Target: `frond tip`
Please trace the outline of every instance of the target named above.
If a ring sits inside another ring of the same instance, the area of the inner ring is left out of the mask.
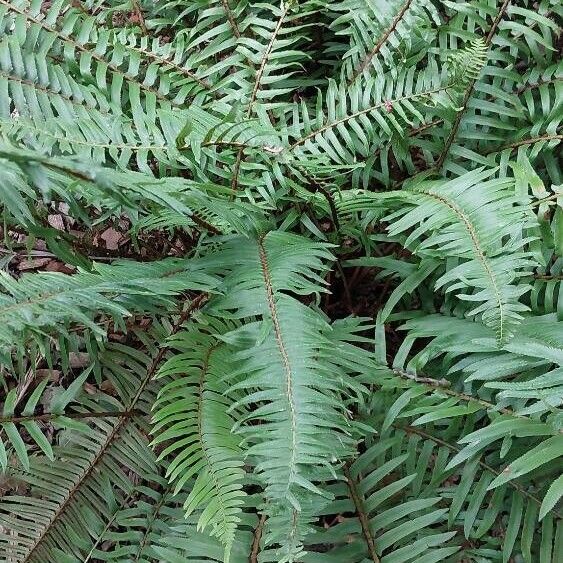
[[[397,194],[398,199],[407,206],[388,216],[389,232],[394,237],[408,233],[403,244],[420,256],[432,259],[438,257],[455,259],[450,268],[436,280],[436,290],[443,288],[465,302],[476,304],[466,312],[470,316],[479,316],[484,324],[495,329],[498,344],[503,344],[511,335],[513,326],[522,320],[522,313],[529,308],[518,300],[531,289],[529,285],[517,282],[519,278],[528,274],[536,264],[535,260],[525,252],[526,231],[533,226],[533,219],[528,208],[515,198],[513,180],[490,178],[495,171],[480,169],[446,182],[441,181],[413,183],[411,189]]]
[[[476,38],[467,45],[464,49],[456,51],[448,56],[448,60],[450,81],[453,85],[462,90],[478,78],[487,60],[487,44],[483,38]]]

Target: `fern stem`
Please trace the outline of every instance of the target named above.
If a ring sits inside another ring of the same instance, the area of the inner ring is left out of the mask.
[[[247,119],[250,118],[259,88],[264,71],[274,44],[281,29],[284,20],[287,14],[289,7],[285,5],[266,48],[261,58],[261,62],[256,74],[253,89],[250,98],[247,111]]]
[[[532,206],[537,206],[548,201],[549,201],[563,197],[563,192],[557,192],[553,194],[544,198],[542,198],[531,203]]]
[[[111,527],[117,518],[120,512],[127,503],[131,500],[134,495],[135,491],[133,490],[126,496],[120,504],[114,511],[111,517],[108,521],[104,528],[98,536],[95,541],[82,563],[88,563],[91,559],[96,548],[99,545],[106,533]]]
[[[266,521],[266,515],[264,512],[260,517],[257,525],[254,531],[252,544],[249,559],[249,563],[258,563],[258,557],[260,550],[260,544],[263,532],[264,525]]]
[[[504,15],[510,4],[511,0],[504,0],[504,1],[495,18],[487,36],[485,41],[488,46],[490,44],[497,29]]]
[[[251,117],[253,108],[260,85],[261,80],[270,54],[278,34],[289,9],[289,8],[286,4],[280,16],[267,46],[262,56],[260,65],[257,71],[246,114],[247,120]],[[233,176],[231,182],[231,187],[234,191],[238,189],[238,182],[243,155],[244,147],[240,147],[238,151],[235,163],[233,169]]]
[[[210,223],[201,218],[196,214],[192,213],[189,217],[200,227],[207,230],[212,233],[218,235],[222,234],[220,230],[218,229]]]
[[[444,120],[442,118],[438,118],[440,119],[437,119],[421,125],[417,127],[412,129],[408,132],[408,136],[411,137],[415,136],[427,130],[428,129],[438,125],[442,124]]]
[[[518,147],[532,144],[544,141],[559,140],[563,140],[563,134],[553,134],[551,135],[546,135],[533,137],[526,139],[507,144],[500,147],[491,149],[484,153],[485,157],[490,154],[497,153],[509,149],[513,150]]]
[[[225,11],[228,20],[234,35],[238,39],[241,35],[237,24],[229,5],[228,0],[222,0],[223,7]]]
[[[323,194],[328,204],[331,211],[331,216],[334,228],[338,234],[341,229],[337,211],[334,199],[331,193],[326,189],[320,185],[317,185],[317,189]]]
[[[305,170],[303,168],[299,167],[300,172],[304,175],[309,183],[310,187],[313,191],[317,191],[323,194],[328,203],[330,210],[333,227],[338,234],[341,229],[336,206],[333,195],[318,181]]]
[[[68,96],[32,81],[9,73],[4,71],[0,70],[0,77],[4,77],[6,80],[32,87],[32,88],[49,96],[55,96],[69,103],[74,106],[84,107],[89,109],[93,107],[87,103],[81,103],[72,97]],[[95,107],[95,109],[104,115],[110,116],[110,113],[99,108]],[[4,0],[0,0],[1,3]]]
[[[557,76],[549,80],[540,80],[540,81],[524,85],[516,90],[516,95],[520,95],[525,91],[541,87],[543,85],[553,84],[558,82],[563,81],[563,77]]]
[[[183,75],[192,79],[205,89],[210,90],[213,86],[197,76],[192,72],[168,59],[161,57],[150,51],[142,49],[142,48],[130,45],[124,45],[125,48],[138,53],[161,64],[169,66]]]
[[[553,280],[555,281],[559,281],[563,280],[563,275],[556,275],[538,274],[534,274],[534,279],[545,281],[549,281]]]
[[[239,148],[236,159],[233,169],[233,176],[231,182],[231,188],[233,191],[238,189],[238,181],[242,159],[244,148]],[[234,198],[234,194],[231,197],[232,200]]]
[[[137,151],[144,150],[148,150],[152,152],[156,150],[161,150],[166,152],[171,150],[169,146],[161,144],[155,145],[149,144],[117,143],[110,141],[106,143],[92,142],[80,139],[57,136],[53,134],[49,131],[38,127],[32,123],[18,123],[18,127],[24,128],[52,139],[56,141],[93,148],[99,148],[125,150]],[[82,105],[69,100],[65,97],[66,100],[77,105]],[[95,108],[101,113],[101,109]],[[0,76],[2,76],[3,72],[0,72]],[[106,115],[110,115],[108,112]]]
[[[232,141],[209,141],[201,143],[201,147],[210,147],[231,148],[235,148],[243,150],[249,148],[256,148],[251,145],[245,143]]]
[[[375,543],[371,529],[368,516],[365,509],[363,501],[357,489],[356,484],[351,475],[348,464],[345,464],[343,470],[344,474],[346,478],[346,482],[353,502],[356,509],[356,513],[360,522],[363,534],[366,541],[369,555],[371,559],[374,563],[381,563],[376,551]]]
[[[390,26],[385,31],[370,53],[363,60],[355,71],[352,77],[348,82],[348,86],[351,86],[355,81],[365,70],[371,61],[379,52],[399,23],[402,20],[413,1],[414,0],[407,0],[395,17],[393,19]]]
[[[530,420],[529,417],[519,414],[508,408],[500,408],[496,405],[483,399],[477,398],[462,392],[458,392],[450,388],[450,383],[448,380],[444,379],[437,380],[429,377],[420,376],[403,371],[399,369],[393,369],[393,372],[404,379],[406,379],[431,387],[439,389],[445,394],[469,402],[477,403],[485,409],[497,412],[522,419]]]
[[[168,497],[170,493],[172,486],[168,485],[166,489],[163,491],[159,500],[151,514],[144,531],[143,536],[139,544],[139,548],[134,559],[134,563],[137,563],[142,555],[144,549],[147,543],[149,535],[153,525],[157,518],[159,513]]]
[[[293,375],[288,353],[285,344],[280,326],[274,294],[273,286],[268,264],[266,251],[263,244],[263,239],[260,239],[258,243],[259,255],[266,291],[267,300],[274,331],[276,341],[286,376],[285,380],[286,388],[286,397],[288,402],[290,423],[291,439],[291,456],[288,462],[288,477],[287,488],[288,492],[292,481],[292,477],[296,472],[297,430],[297,416],[294,393],[293,382]]]
[[[432,378],[424,376],[420,376],[416,374],[412,374],[402,370],[398,369],[393,369],[393,372],[404,379],[406,379],[433,387],[439,388],[442,390],[444,390],[450,386],[450,382],[446,379],[443,378],[439,380]]]

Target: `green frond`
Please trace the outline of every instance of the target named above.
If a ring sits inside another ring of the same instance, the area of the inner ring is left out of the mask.
[[[243,231],[261,220],[260,206],[225,201],[221,196],[230,191],[210,182],[196,182],[182,178],[156,179],[141,173],[127,172],[86,164],[76,159],[46,156],[29,150],[16,148],[7,143],[0,148],[0,159],[8,164],[1,172],[16,189],[0,191],[0,201],[9,213],[7,218],[31,229],[37,228],[37,224],[41,219],[31,211],[35,207],[61,201],[68,205],[75,216],[91,228],[90,212],[93,207],[98,213],[119,218],[124,213],[139,228],[151,228],[151,224],[161,225],[163,216],[174,218],[180,216],[187,227],[219,232],[223,229],[228,230]],[[55,247],[55,253],[69,239],[57,231],[41,228],[38,233]],[[68,251],[66,260],[72,261],[72,255]],[[164,225],[174,222],[164,220]]]
[[[178,167],[181,159],[174,149],[174,138],[180,130],[182,121],[181,112],[172,109],[181,106],[189,95],[198,97],[198,91],[208,92],[210,85],[189,70],[190,62],[184,55],[185,47],[154,44],[149,45],[145,38],[138,43],[131,34],[103,28],[69,1],[55,3],[45,18],[40,10],[40,3],[24,1],[3,3],[5,26],[18,32],[0,36],[0,47],[3,51],[1,80],[4,84],[5,119],[13,118],[4,128],[27,144],[56,152],[78,154],[102,162],[109,158],[125,169],[133,157],[142,171],[151,173],[150,160],[155,157],[165,165]],[[133,110],[131,116],[124,115],[120,102],[125,97]],[[133,109],[140,105],[154,108],[147,113]],[[76,56],[80,75],[69,72],[69,68],[76,68]],[[96,78],[95,82],[86,79],[91,72]],[[36,36],[35,43],[26,38]],[[23,31],[29,27],[29,35]]]
[[[302,304],[288,293],[307,296],[324,290],[321,275],[332,258],[327,246],[287,233],[272,231],[257,239],[236,239],[226,244],[222,252],[212,259],[228,267],[221,289],[224,295],[213,298],[207,308],[208,313],[215,316],[247,320],[246,324],[222,337],[233,345],[235,364],[227,377],[233,391],[245,393],[235,404],[236,408],[259,404],[240,419],[242,433],[249,444],[247,455],[257,460],[256,469],[266,483],[267,511],[274,517],[280,513],[302,512],[301,496],[324,493],[314,484],[314,473],[321,468],[329,469],[335,463],[350,456],[355,445],[350,435],[351,426],[337,398],[356,386],[347,373],[349,368],[346,356],[333,357],[334,344],[324,335],[331,331],[326,320],[315,310]],[[283,517],[288,535],[296,534],[291,523],[293,519]],[[275,542],[283,531],[276,528]],[[294,537],[296,547],[301,539]]]
[[[15,346],[22,346],[27,339],[32,338],[41,344],[44,338],[49,334],[45,327],[51,327],[53,336],[59,334],[64,337],[72,323],[78,323],[90,329],[101,338],[106,332],[97,325],[93,317],[101,313],[107,315],[124,328],[122,319],[134,313],[146,312],[155,313],[171,308],[174,304],[173,296],[189,289],[209,290],[215,283],[205,272],[191,271],[191,264],[184,261],[166,260],[161,262],[141,264],[124,261],[110,265],[96,264],[91,272],[81,271],[71,276],[57,272],[25,275],[16,281],[4,272],[0,272],[1,301],[2,307],[1,311],[0,348],[4,363]]]
[[[0,560],[10,563],[175,563],[211,561],[219,563],[551,563],[562,560],[563,291],[563,179],[560,165],[562,64],[560,60],[562,8],[553,0],[488,1],[376,0],[161,0],[0,0]]]
[[[324,464],[350,452],[345,429],[346,421],[330,394],[341,386],[334,374],[317,372],[315,381],[312,370],[321,368],[315,360],[323,350],[322,331],[326,330],[324,318],[288,295],[286,291],[307,295],[323,289],[319,274],[325,267],[322,261],[333,258],[326,247],[286,233],[270,232],[263,239],[233,242],[217,257],[225,264],[231,264],[233,268],[225,279],[224,296],[213,300],[209,306],[210,315],[232,315],[236,318],[263,317],[262,323],[250,323],[229,335],[229,340],[241,340],[253,344],[250,348],[242,349],[235,356],[241,363],[230,378],[234,389],[245,389],[249,393],[236,404],[244,407],[259,399],[264,405],[245,416],[247,422],[264,419],[260,434],[253,431],[254,426],[246,426],[247,439],[255,442],[248,453],[265,461],[258,465],[268,483],[267,492],[269,498],[278,502],[289,502],[299,509],[295,491],[301,488],[316,490],[307,478],[307,466]],[[342,431],[342,447],[335,450],[322,441],[322,433],[328,433],[329,429]],[[322,397],[327,408],[323,413],[315,406]],[[248,375],[239,382],[231,380],[240,372]],[[280,413],[269,422],[270,413]],[[234,303],[231,296],[238,296]]]
[[[450,68],[450,74],[452,82],[456,84],[461,89],[467,88],[470,83],[478,79],[487,59],[487,46],[485,42],[482,38],[477,38],[470,43],[464,50],[457,51],[451,55],[448,61]]]
[[[439,18],[435,8],[431,3],[424,0],[414,0],[383,2],[372,0],[365,2],[354,0],[346,0],[329,5],[329,9],[339,14],[330,24],[337,37],[349,36],[350,44],[346,52],[342,54],[343,71],[350,84],[363,75],[369,76],[372,72],[381,74],[399,60],[409,66],[421,58],[421,51],[425,41],[427,42],[432,31],[431,22],[438,22]],[[334,49],[344,47],[339,43],[335,42]]]
[[[17,484],[13,492],[3,496],[0,506],[0,557],[7,560],[14,557],[23,561],[55,562],[89,558],[98,546],[98,538],[114,521],[116,513],[130,502],[135,494],[135,483],[146,478],[150,483],[159,474],[156,457],[150,448],[147,438],[148,428],[140,414],[149,412],[155,397],[155,389],[151,380],[163,355],[154,344],[155,340],[164,339],[171,330],[156,321],[147,334],[137,333],[141,343],[148,337],[148,346],[133,347],[113,344],[98,353],[97,360],[100,366],[100,381],[110,380],[116,396],[101,393],[92,398],[83,388],[85,377],[77,378],[71,386],[52,399],[51,408],[66,415],[59,419],[62,429],[52,447],[54,462],[38,454],[30,455],[28,471],[11,457],[5,477]],[[101,409],[115,412],[114,416],[107,417],[97,416]],[[93,371],[88,367],[84,373],[87,377]]]
[[[17,496],[9,496],[2,499],[0,521],[4,528],[12,531],[12,536],[5,534],[1,541],[0,552],[7,559],[15,555],[27,561],[58,561],[61,553],[68,555],[77,552],[74,543],[81,536],[86,538],[108,517],[111,504],[131,491],[131,483],[126,474],[119,466],[123,462],[130,463],[132,458],[139,474],[155,470],[147,445],[141,446],[140,436],[129,429],[121,435],[119,447],[112,447],[111,442],[118,428],[124,424],[119,421],[113,429],[104,422],[99,422],[91,428],[87,436],[78,436],[64,447],[64,452],[54,452],[58,463],[33,460],[29,473],[12,472],[13,476],[33,489],[36,496],[29,498]],[[81,518],[72,517],[74,510],[90,498],[97,498],[98,512],[90,511],[93,519],[89,522]],[[114,491],[107,487],[109,482],[114,483]],[[104,462],[98,462],[102,455]],[[69,535],[70,529],[75,530]]]
[[[441,499],[435,489],[432,493],[421,492],[422,459],[417,468],[411,465],[412,457],[406,448],[416,446],[412,442],[402,443],[402,436],[398,432],[396,437],[375,441],[352,463],[344,468],[344,480],[335,484],[331,488],[334,492],[334,506],[327,506],[323,513],[343,512],[353,515],[325,531],[319,529],[310,539],[312,543],[330,543],[336,546],[329,555],[327,561],[341,561],[360,562],[365,560],[404,562],[418,560],[439,561],[446,560],[461,549],[456,531],[437,532],[435,527],[447,517],[447,509],[439,506]],[[321,560],[312,556],[303,560],[313,562]],[[357,538],[352,541],[347,540],[351,534]],[[396,504],[395,498],[401,498],[400,506]]]
[[[391,223],[389,231],[392,237],[410,231],[403,244],[420,256],[446,256],[459,259],[459,264],[451,268],[436,281],[436,289],[444,288],[464,301],[475,302],[476,306],[466,313],[470,316],[479,315],[487,326],[491,326],[495,331],[500,345],[511,335],[511,326],[521,320],[521,315],[527,308],[517,300],[530,289],[523,284],[511,285],[534,266],[534,262],[523,251],[523,246],[526,242],[525,233],[531,224],[529,215],[525,206],[519,205],[509,181],[490,179],[491,171],[477,170],[445,183],[421,183],[413,186],[412,191],[399,192],[398,197],[401,202],[414,205],[414,209],[405,208],[389,216],[386,220]],[[470,293],[465,291],[467,287],[475,289]]]
[[[169,344],[177,353],[160,368],[156,378],[173,378],[163,386],[154,405],[153,425],[154,445],[162,444],[163,449],[158,459],[172,459],[167,465],[166,476],[175,484],[174,493],[181,491],[189,479],[196,478],[184,503],[186,517],[199,508],[203,509],[198,522],[198,530],[204,530],[207,526],[211,527],[211,535],[217,535],[225,547],[225,560],[228,560],[234,540],[243,502],[242,482],[244,475],[240,438],[231,432],[235,421],[228,412],[231,404],[223,374],[232,369],[232,353],[217,337],[233,328],[213,323],[211,331],[206,333],[197,328],[180,332],[173,337]]]
[[[452,103],[446,92],[453,87],[453,83],[445,83],[441,81],[440,76],[433,72],[420,72],[417,76],[414,68],[404,69],[398,79],[380,80],[371,79],[367,84],[347,86],[345,82],[329,81],[325,102],[320,94],[312,116],[305,104],[296,105],[294,112],[294,120],[289,130],[293,139],[287,151],[301,158],[325,154],[333,163],[352,165],[359,156],[367,157],[370,151],[383,139],[389,138],[394,134],[402,135],[406,126],[411,125],[417,120],[423,121],[421,110],[426,107],[432,108],[442,105],[448,106]]]

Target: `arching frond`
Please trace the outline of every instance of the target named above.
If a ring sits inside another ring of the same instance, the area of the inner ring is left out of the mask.
[[[311,493],[324,495],[315,483],[315,472],[350,456],[354,443],[351,437],[351,427],[338,398],[358,386],[348,376],[349,362],[345,356],[333,357],[334,344],[327,336],[331,328],[319,312],[301,303],[287,292],[305,296],[323,291],[321,274],[332,257],[327,247],[287,233],[272,231],[253,240],[233,239],[215,259],[227,268],[222,290],[225,296],[213,298],[207,309],[211,315],[247,320],[247,324],[222,337],[234,346],[234,358],[237,362],[228,378],[233,390],[245,393],[235,404],[238,408],[259,404],[241,419],[243,436],[249,444],[247,455],[257,460],[256,469],[266,483],[267,511],[285,527],[275,529],[273,541],[281,543],[278,537],[285,533],[292,536],[298,533],[288,515],[306,510],[302,503]],[[294,549],[299,550],[300,539],[297,534],[290,543],[295,542]],[[359,366],[370,366],[368,356]]]
[[[14,346],[21,346],[27,338],[35,338],[40,342],[48,333],[45,327],[51,327],[64,336],[71,322],[80,323],[102,336],[105,332],[98,327],[92,318],[94,314],[105,313],[122,325],[121,319],[135,312],[147,311],[153,313],[173,305],[172,297],[188,289],[210,289],[214,282],[205,273],[195,271],[190,275],[190,263],[168,260],[160,263],[134,264],[125,262],[108,265],[98,264],[93,272],[84,271],[71,276],[54,272],[24,276],[18,282],[3,272],[0,283],[4,294],[0,297],[2,304],[0,338],[3,359],[7,358]]]
[[[454,563],[549,563],[562,560],[561,408],[563,401],[562,351],[563,181],[560,168],[562,64],[560,60],[562,8],[553,0],[486,1],[378,0],[161,0],[0,0],[0,560],[10,563],[202,563]]]

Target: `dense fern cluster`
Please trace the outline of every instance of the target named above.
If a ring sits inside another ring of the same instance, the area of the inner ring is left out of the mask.
[[[0,0],[0,388],[0,560],[10,563],[143,562],[317,563],[558,562],[563,559],[563,433],[563,195],[558,146],[562,138],[561,4],[556,0],[284,0],[280,3],[234,0]]]

